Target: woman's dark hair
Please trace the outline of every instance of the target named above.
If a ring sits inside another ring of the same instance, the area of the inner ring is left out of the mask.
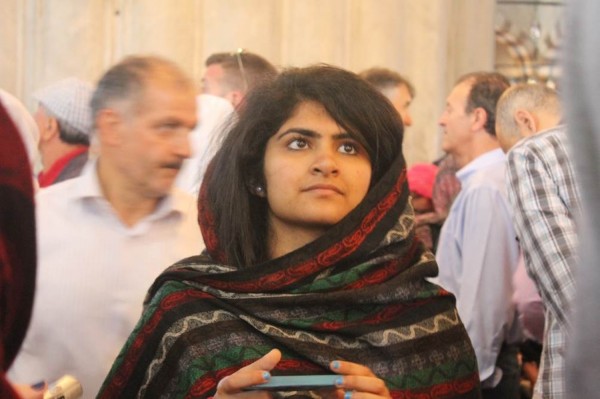
[[[331,66],[319,65],[310,67],[289,69],[280,74],[275,80],[251,91],[247,96],[238,118],[227,132],[221,147],[212,162],[203,189],[207,203],[199,204],[200,208],[207,205],[213,216],[216,237],[225,255],[228,264],[243,267],[268,260],[267,243],[267,200],[254,194],[253,189],[258,183],[264,185],[263,162],[267,142],[291,116],[300,103],[312,100],[322,105],[333,119],[366,149],[370,157],[372,169],[371,187],[378,181],[401,151],[403,132],[401,118],[388,100],[368,83],[353,73]]]

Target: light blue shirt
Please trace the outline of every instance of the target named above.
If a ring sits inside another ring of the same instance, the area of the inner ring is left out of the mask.
[[[512,221],[505,180],[506,158],[500,148],[479,156],[456,173],[463,187],[455,200],[442,229],[436,258],[439,266],[439,276],[436,282],[456,296],[458,312],[472,341],[478,362],[481,382],[489,378],[492,387],[498,379],[495,364],[503,342],[510,341],[515,315],[515,307],[511,300],[513,293],[512,279],[518,263],[519,249]]]

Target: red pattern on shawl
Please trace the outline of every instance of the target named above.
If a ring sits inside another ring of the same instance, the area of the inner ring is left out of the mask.
[[[479,378],[477,374],[450,382],[442,383],[433,386],[428,389],[417,392],[405,390],[407,391],[396,390],[391,393],[393,399],[434,399],[446,396],[447,395],[466,394],[473,391],[479,384]]]
[[[144,326],[144,327],[139,333],[129,350],[126,360],[123,364],[121,371],[113,380],[110,386],[102,392],[101,398],[110,398],[116,395],[116,392],[126,384],[134,371],[144,348],[144,344],[146,340],[152,333],[163,317],[165,312],[182,304],[202,298],[208,298],[213,297],[209,294],[192,289],[174,293],[169,295],[161,301],[159,307],[148,322]]]
[[[24,338],[29,322],[33,300],[35,277],[36,258],[32,176],[25,147],[18,131],[4,108],[0,102],[0,135],[1,139],[0,152],[0,340],[0,361],[1,365],[0,386],[0,397],[5,398],[18,397],[4,378],[4,373],[12,363]]]
[[[404,170],[399,175],[392,189],[363,219],[358,228],[352,231],[337,244],[329,247],[314,257],[304,262],[279,271],[245,281],[223,281],[206,279],[207,283],[216,288],[228,291],[241,292],[267,292],[280,289],[293,284],[306,276],[327,268],[356,251],[363,242],[379,223],[396,204],[401,194],[406,178],[406,171]],[[213,259],[224,259],[224,253],[216,236],[214,225],[214,216],[209,208],[205,206],[199,208],[199,221],[207,249]],[[206,191],[201,189],[199,203],[206,204]]]
[[[242,292],[246,289],[260,293],[277,290],[289,286],[291,280],[304,288],[303,279],[317,275],[324,265],[340,266],[340,273],[349,272],[344,286],[335,285],[344,281],[334,282],[331,287],[324,286],[328,293],[338,296],[355,296],[349,288],[354,284],[363,287],[391,282],[392,278],[411,267],[405,278],[420,285],[420,279],[434,272],[429,261],[415,266],[423,260],[423,247],[409,232],[407,237],[390,236],[391,244],[384,239],[399,222],[399,218],[408,200],[405,185],[406,173],[401,155],[369,193],[370,197],[323,237],[289,257],[234,271],[199,272],[193,267],[196,262],[201,265],[209,259],[201,256],[187,259],[173,266],[157,279],[150,290],[148,298],[152,298],[167,281],[182,283],[180,287],[172,286],[156,304],[156,308],[147,311],[149,318],[141,322],[140,329],[133,334],[103,386],[99,398],[128,397],[140,391],[142,384],[148,383],[144,389],[160,391],[175,376],[166,368],[147,381],[142,364],[156,358],[158,343],[149,343],[168,331],[156,332],[162,328],[157,322],[165,317],[165,309],[192,292],[204,292],[201,287],[206,286],[231,293]],[[468,350],[468,337],[463,327],[457,324],[458,329],[452,328],[440,332],[441,345],[456,345],[466,348],[457,359],[447,358],[453,368],[448,376],[432,363],[426,371],[426,379],[437,379],[438,383],[426,380],[416,389],[409,380],[401,380],[402,388],[393,389],[394,397],[417,398],[456,397],[465,393],[465,397],[476,397],[479,384],[474,353]],[[380,331],[375,328],[383,321],[401,320],[405,311],[413,314],[422,307],[437,311],[452,311],[451,298],[440,301],[430,295],[423,297],[412,291],[410,301],[401,300],[399,306],[387,302],[381,311],[370,311],[359,317],[361,330]],[[184,372],[186,397],[204,397],[214,391],[218,381],[252,361],[241,356],[225,362],[214,369],[209,367],[200,377],[196,375],[197,369],[188,363],[189,373]],[[205,193],[201,188],[199,221],[210,256],[210,264],[217,258],[223,259],[224,254],[215,235],[214,216],[206,206]],[[315,373],[323,373],[323,367],[304,351],[303,355],[282,360],[275,369],[288,360],[297,363],[289,373],[308,372],[301,365],[306,358],[307,367],[318,368]],[[312,331],[338,331],[344,327],[336,324],[334,316],[315,323]],[[369,259],[392,254],[394,259],[381,263],[377,262],[363,273],[360,268],[353,270],[345,268],[369,263]],[[199,344],[207,337],[194,330],[194,336],[185,337],[185,346]],[[170,362],[179,362],[185,348],[175,348]],[[177,307],[182,313],[170,312],[173,317],[182,320],[187,316],[180,303]],[[236,298],[223,299],[217,292],[215,298],[235,307]],[[211,338],[219,336],[221,330],[205,331]],[[314,306],[310,293],[304,298],[307,306]],[[356,321],[344,320],[345,327],[359,325]],[[207,356],[218,349],[211,344]],[[446,292],[439,288],[438,296],[447,296]],[[386,293],[393,291],[394,287],[387,287]],[[297,297],[294,305],[302,305]],[[288,313],[286,320],[295,319]],[[412,375],[405,378],[421,378]],[[183,378],[180,373],[174,378]]]

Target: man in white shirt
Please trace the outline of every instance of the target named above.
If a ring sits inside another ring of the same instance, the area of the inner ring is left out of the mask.
[[[511,344],[516,312],[511,300],[513,293],[512,279],[518,262],[519,250],[512,222],[505,181],[506,160],[495,135],[495,109],[497,100],[509,84],[505,77],[496,73],[481,73],[468,74],[459,80],[447,98],[446,108],[440,119],[440,124],[444,130],[442,149],[452,155],[458,164],[459,169],[456,174],[462,187],[452,206],[442,229],[436,257],[439,265],[439,283],[456,296],[457,308],[473,344],[478,362],[483,398],[515,399],[519,397],[519,372],[516,346]]]
[[[204,246],[196,222],[197,211],[194,198],[172,187],[184,159],[190,155],[189,134],[197,122],[195,96],[192,82],[175,64],[157,57],[129,57],[113,67],[101,78],[92,98],[91,106],[99,154],[97,161],[88,165],[81,176],[42,190],[37,197],[38,253],[38,276],[32,320],[23,347],[10,372],[13,381],[33,383],[40,380],[53,381],[65,374],[72,374],[81,381],[86,399],[95,397],[116,356],[141,315],[144,296],[151,283],[165,268],[182,258],[200,253]]]
[[[176,180],[176,186],[193,195],[197,196],[206,169],[210,161],[220,146],[224,130],[232,122],[235,115],[233,107],[228,101],[223,98],[207,94],[199,94],[196,99],[198,109],[197,114],[198,118],[201,123],[191,132],[190,137],[192,155],[185,160]]]
[[[90,139],[91,115],[89,104],[94,87],[88,82],[75,77],[71,77],[56,82],[37,91],[33,95],[34,99],[39,103],[34,116],[40,132],[39,148],[43,169],[38,176],[39,185],[43,188],[80,175],[88,159]]]

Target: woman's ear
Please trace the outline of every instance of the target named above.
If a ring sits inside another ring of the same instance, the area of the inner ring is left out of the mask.
[[[266,188],[264,184],[255,179],[250,179],[250,180],[248,184],[248,188],[249,190],[252,194],[262,198],[266,198]]]

